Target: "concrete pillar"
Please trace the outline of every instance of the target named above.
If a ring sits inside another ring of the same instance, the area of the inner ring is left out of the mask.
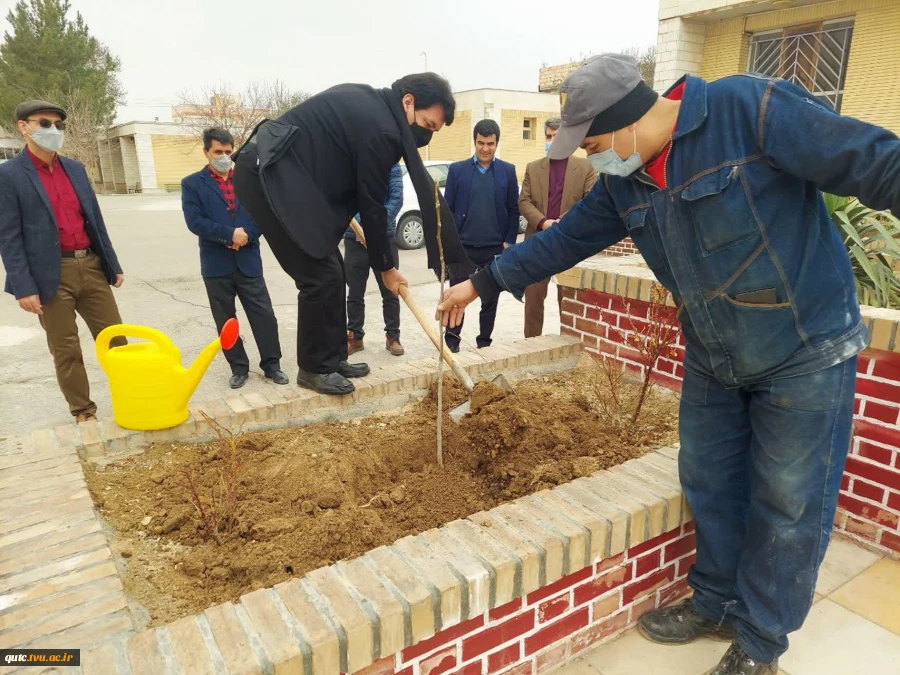
[[[136,190],[140,181],[137,158],[133,136],[121,136],[119,140],[121,148],[124,179],[127,193]]]
[[[142,192],[151,194],[165,192],[158,187],[156,170],[151,135],[146,133],[136,133],[133,138],[135,147],[138,170]]]
[[[661,93],[667,89],[684,74],[700,75],[704,49],[706,27],[703,23],[688,21],[677,17],[660,21],[658,37],[656,66],[654,78],[654,89]]]

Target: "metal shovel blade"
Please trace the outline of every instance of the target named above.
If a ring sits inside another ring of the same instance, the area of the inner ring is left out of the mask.
[[[460,405],[452,409],[449,414],[451,418],[455,423],[459,424],[462,418],[471,412],[471,392],[470,396]],[[512,387],[505,375],[501,373],[491,379],[491,383],[498,387],[504,391],[508,392],[512,392]]]

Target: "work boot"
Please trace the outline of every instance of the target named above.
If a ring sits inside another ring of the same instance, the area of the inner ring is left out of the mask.
[[[365,349],[363,339],[356,339],[354,333],[350,331],[347,338],[348,356],[363,350]]]
[[[760,663],[749,657],[737,643],[733,642],[729,649],[715,668],[707,673],[707,675],[776,675],[778,671],[778,658],[770,663]]]
[[[248,373],[239,373],[233,375],[230,379],[229,384],[232,389],[238,389],[244,386],[248,380],[249,376]]]
[[[400,342],[399,338],[393,338],[389,335],[386,335],[386,348],[392,355],[397,356],[401,356],[405,354],[405,350]]]
[[[358,378],[366,376],[370,373],[370,368],[366,363],[352,364],[346,361],[343,361],[338,364],[338,368],[337,372],[342,376],[346,378]]]
[[[664,644],[686,644],[703,636],[716,640],[732,641],[735,637],[734,629],[729,624],[718,624],[701,616],[694,607],[691,598],[680,603],[648,612],[641,617],[638,622],[639,631],[648,639],[654,642]]]
[[[297,380],[297,384],[302,387],[316,391],[322,394],[331,395],[342,395],[349,394],[355,391],[355,386],[349,380],[339,373],[335,372],[326,374],[309,373],[301,369],[298,373]]]

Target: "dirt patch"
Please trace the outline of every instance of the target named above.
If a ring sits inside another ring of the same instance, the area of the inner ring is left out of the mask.
[[[606,429],[595,412],[599,368],[588,358],[575,369],[555,376],[519,382],[510,395],[480,383],[472,415],[457,425],[444,414],[445,468],[436,466],[434,395],[398,413],[350,421],[250,434],[241,439],[237,507],[221,546],[211,541],[190,501],[184,478],[189,470],[200,488],[214,495],[226,491],[220,477],[228,462],[228,449],[221,443],[158,446],[116,465],[86,468],[89,487],[98,510],[116,530],[112,545],[124,558],[126,592],[149,612],[150,625],[160,625],[287,579],[470,514],[634,458],[655,447],[677,440],[677,399],[664,391],[651,399],[642,426],[630,443]],[[444,390],[445,412],[466,398],[456,381],[446,380]]]

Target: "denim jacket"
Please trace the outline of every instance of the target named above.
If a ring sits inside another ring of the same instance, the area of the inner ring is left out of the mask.
[[[475,283],[480,292],[510,291],[520,300],[526,286],[561,272],[630,235],[656,277],[674,295],[688,346],[685,367],[730,387],[805,374],[838,364],[860,352],[868,344],[868,333],[862,322],[850,260],[843,239],[829,217],[819,190],[857,198],[872,208],[900,211],[900,139],[887,130],[836,114],[803,89],[786,81],[738,74],[710,83],[689,75],[666,168],[668,187],[661,190],[644,171],[627,178],[605,176],[557,225],[505,251]]]

